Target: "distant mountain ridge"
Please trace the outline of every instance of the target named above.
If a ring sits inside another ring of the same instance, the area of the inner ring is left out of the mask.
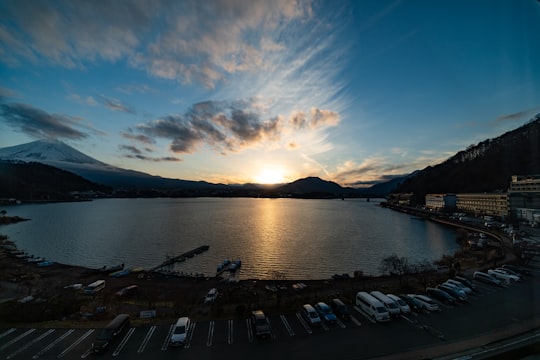
[[[418,201],[423,202],[426,193],[467,193],[504,191],[508,189],[512,175],[540,174],[540,114],[538,114],[525,125],[495,138],[486,140],[459,152],[442,163],[434,166],[430,166],[418,172],[399,185],[394,192],[412,192],[416,194]]]
[[[0,149],[0,159],[9,160],[17,160],[29,162],[39,162],[71,172],[91,181],[118,189],[163,189],[186,188],[194,189],[205,188],[211,188],[218,189],[223,188],[223,184],[213,184],[202,181],[193,181],[164,178],[133,170],[127,170],[110,165],[95,159],[58,140],[38,140],[28,143]]]
[[[101,184],[120,190],[126,191],[129,196],[186,196],[193,196],[197,195],[206,196],[280,196],[284,194],[311,194],[307,196],[322,197],[342,196],[344,193],[353,196],[361,193],[357,189],[344,188],[334,182],[327,181],[314,177],[297,180],[289,184],[277,184],[273,185],[255,184],[232,185],[214,184],[203,181],[193,181],[164,178],[137,171],[118,168],[92,158],[58,140],[40,140],[24,144],[0,149],[0,159],[11,161],[38,162],[76,174],[94,183]]]
[[[95,194],[108,194],[113,190],[106,186],[93,183],[81,177],[70,172],[53,167],[49,165],[34,162],[30,163],[19,161],[6,161],[0,160],[0,199],[18,199],[16,200],[45,201],[72,200],[91,197]]]

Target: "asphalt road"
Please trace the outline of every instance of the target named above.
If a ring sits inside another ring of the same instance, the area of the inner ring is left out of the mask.
[[[248,319],[193,322],[189,332],[186,346],[179,348],[168,347],[169,334],[173,324],[132,328],[122,334],[106,353],[97,355],[90,352],[91,343],[100,329],[66,329],[22,328],[0,329],[0,358],[11,359],[140,359],[224,359],[241,358],[274,359],[368,359],[415,351],[420,354],[428,348],[433,355],[433,346],[448,346],[468,339],[480,337],[488,338],[490,334],[535,319],[540,319],[540,270],[535,275],[507,288],[499,288],[475,282],[480,291],[470,299],[470,303],[452,307],[441,304],[442,310],[438,312],[405,315],[383,324],[374,323],[356,309],[352,308],[353,317],[351,321],[311,328],[295,313],[269,317],[273,337],[263,340],[255,338]]]

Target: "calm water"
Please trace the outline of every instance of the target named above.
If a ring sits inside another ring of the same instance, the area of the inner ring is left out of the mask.
[[[453,253],[457,248],[454,230],[431,222],[421,220],[377,206],[377,201],[368,202],[364,199],[328,200],[223,198],[162,199],[106,199],[89,202],[9,206],[4,208],[11,215],[19,215],[33,220],[0,227],[0,232],[9,236],[21,250],[62,263],[95,267],[125,263],[127,267],[138,266],[149,268],[159,264],[169,255],[177,255],[204,244],[210,245],[210,250],[175,266],[175,270],[215,275],[216,266],[224,259],[241,259],[243,263],[239,278],[272,278],[279,271],[289,279],[311,279],[328,278],[337,273],[353,273],[356,269],[368,274],[377,274],[381,259],[394,253],[412,260],[437,259],[443,255]]]

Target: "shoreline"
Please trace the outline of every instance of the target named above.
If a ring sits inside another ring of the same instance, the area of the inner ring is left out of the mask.
[[[0,303],[7,299],[14,300],[29,296],[36,298],[66,297],[79,305],[78,311],[73,307],[61,314],[60,319],[77,320],[76,314],[94,314],[96,307],[89,298],[65,287],[74,284],[86,285],[99,279],[106,280],[107,285],[105,290],[96,297],[109,308],[120,310],[125,309],[133,313],[148,310],[158,310],[158,317],[168,318],[174,317],[180,312],[190,312],[196,318],[221,318],[225,316],[241,316],[255,307],[266,307],[269,313],[287,311],[299,308],[304,303],[329,299],[333,296],[353,299],[356,292],[362,290],[385,289],[389,292],[401,293],[417,291],[422,293],[427,286],[432,285],[456,272],[470,276],[474,270],[482,270],[492,265],[491,261],[501,263],[514,262],[517,258],[509,251],[504,251],[502,255],[492,259],[486,251],[481,252],[465,251],[463,244],[453,255],[445,255],[441,260],[430,262],[434,266],[429,271],[396,275],[365,275],[360,272],[341,277],[321,279],[245,279],[228,282],[219,276],[188,276],[171,273],[148,271],[133,272],[121,277],[111,278],[108,273],[82,266],[54,263],[49,266],[39,267],[35,264],[15,257],[9,252],[16,249],[16,244],[5,235],[0,235],[1,246]],[[117,291],[129,285],[137,285],[140,290],[136,300],[128,306],[120,299],[116,299],[114,295]],[[220,297],[217,303],[211,306],[201,304],[208,290],[215,287],[219,289]],[[446,222],[445,225],[461,228],[463,224]],[[393,206],[392,210],[410,212]],[[428,220],[437,220],[424,216]],[[496,238],[497,234],[489,234]],[[48,321],[53,319],[39,319]],[[501,239],[501,244],[506,243]]]

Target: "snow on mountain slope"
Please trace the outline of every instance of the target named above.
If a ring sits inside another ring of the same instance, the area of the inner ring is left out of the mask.
[[[80,164],[88,164],[102,166],[106,166],[108,165],[82,153],[68,145],[58,140],[40,140],[11,147],[0,148],[0,159],[16,160],[20,160],[28,162],[34,161],[49,164],[61,162]]]

